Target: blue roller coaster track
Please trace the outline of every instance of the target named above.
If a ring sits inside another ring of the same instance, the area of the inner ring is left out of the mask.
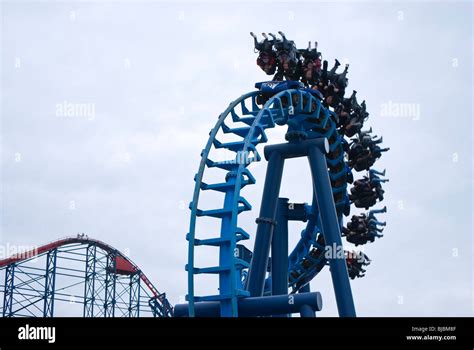
[[[336,114],[328,108],[324,107],[319,96],[308,89],[297,88],[283,90],[270,97],[264,105],[258,103],[257,99],[261,92],[255,91],[245,94],[233,102],[229,106],[219,117],[217,122],[211,131],[206,147],[202,150],[200,166],[194,178],[195,186],[193,198],[190,204],[191,214],[189,233],[187,234],[188,246],[188,261],[186,269],[188,273],[188,308],[189,316],[195,316],[195,303],[219,301],[221,316],[238,316],[239,300],[250,296],[245,277],[251,264],[234,253],[239,249],[239,242],[249,239],[249,235],[239,224],[239,214],[251,210],[252,206],[243,196],[241,191],[244,187],[255,184],[256,180],[248,166],[253,162],[262,160],[257,146],[268,141],[265,131],[279,125],[288,127],[287,139],[326,139],[329,144],[326,160],[338,222],[342,227],[342,216],[349,213],[350,203],[347,193],[347,179],[352,174],[345,158],[345,149],[348,143],[336,128]],[[312,205],[304,205],[304,214],[308,221],[299,241],[288,258],[288,285],[294,292],[303,291],[311,279],[315,277],[328,262],[323,253],[325,246],[324,239],[321,234],[321,224],[316,199],[313,195]],[[195,284],[198,276],[204,274],[217,274],[219,278],[218,294],[201,296],[195,295]],[[202,267],[195,266],[195,251],[203,246],[219,247],[219,265]],[[199,221],[203,217],[210,217],[221,221],[220,232],[209,238],[201,239],[196,234]],[[199,200],[203,191],[214,191],[223,192],[225,196],[222,207],[210,209],[199,208]],[[221,181],[207,184],[203,180],[205,171],[212,168],[220,169],[222,173]],[[219,161],[213,161],[213,153],[221,148],[235,153],[235,158]],[[219,141],[226,133],[238,136],[240,140],[229,142]]]

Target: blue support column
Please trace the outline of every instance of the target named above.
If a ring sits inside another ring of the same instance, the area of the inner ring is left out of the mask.
[[[95,291],[96,269],[96,244],[91,244],[87,247],[86,256],[85,276],[84,291],[84,302],[83,317],[94,317]]]
[[[316,199],[320,215],[322,230],[326,245],[332,250],[329,261],[339,314],[342,317],[352,317],[356,316],[340,232],[340,225],[337,217],[325,154],[329,151],[328,141],[323,138],[306,140],[294,140],[288,143],[266,146],[264,150],[265,158],[269,159],[261,207],[260,217],[257,221],[258,225],[253,258],[249,273],[249,282],[248,287],[251,296],[262,296],[270,244],[272,237],[277,200],[280,189],[284,160],[289,158],[308,157],[310,165]]]
[[[141,271],[139,271],[134,274],[130,276],[129,289],[129,298],[128,317],[139,317],[140,313],[140,279]]]
[[[251,265],[248,278],[248,290],[251,296],[263,296],[264,286],[273,231],[275,224],[275,217],[276,211],[284,164],[284,160],[279,152],[274,152],[266,159],[269,159],[267,169],[262,199],[259,218],[257,218],[257,230]]]
[[[5,272],[5,288],[4,292],[3,311],[3,317],[12,317],[12,310],[13,302],[14,288],[15,267],[15,263],[7,265]]]
[[[56,268],[57,248],[52,250],[47,253],[46,262],[45,286],[44,295],[44,300],[43,317],[54,317],[54,306],[55,286]]]
[[[277,210],[275,219],[277,223],[273,233],[271,249],[271,271],[272,291],[272,295],[288,295],[288,218],[287,214],[288,208],[288,198],[278,198]],[[279,315],[274,315],[280,317],[288,317],[287,313]]]
[[[325,241],[326,247],[330,247],[332,255],[329,261],[332,278],[339,314],[342,317],[355,317],[356,315],[347,269],[345,257],[341,239],[340,228],[336,212],[328,170],[325,155],[328,150],[327,142],[325,147],[318,146],[309,147],[309,151],[308,155],[318,207],[322,225],[322,231]]]
[[[116,252],[114,251],[107,254],[106,276],[105,279],[105,287],[104,310],[104,317],[115,317],[116,291],[116,280],[117,276],[116,271]]]

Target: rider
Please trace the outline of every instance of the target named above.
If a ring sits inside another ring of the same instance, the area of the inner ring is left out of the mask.
[[[249,33],[254,39],[255,50],[259,52],[259,55],[257,59],[257,65],[268,75],[272,75],[275,73],[277,65],[276,58],[276,54],[274,50],[273,51],[274,40],[269,40],[267,35],[265,33],[261,33],[265,40],[258,42],[256,35],[252,32]]]
[[[312,86],[316,85],[320,77],[321,67],[321,53],[317,51],[317,43],[315,40],[315,46],[312,50],[311,45],[311,41],[310,41],[307,49],[299,50],[300,54],[303,58],[302,69],[302,74],[301,81],[307,86]]]
[[[270,33],[269,34],[273,39],[274,46],[276,51],[278,70],[273,80],[281,81],[285,78],[287,80],[294,80],[299,81],[301,74],[301,70],[300,53],[297,49],[293,40],[288,40],[283,32],[279,31],[279,33],[282,38],[281,40],[276,38],[276,36]]]

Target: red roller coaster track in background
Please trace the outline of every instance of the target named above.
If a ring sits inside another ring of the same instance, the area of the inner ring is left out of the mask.
[[[67,237],[46,244],[34,249],[23,253],[19,253],[0,261],[0,268],[2,268],[13,263],[17,263],[26,259],[32,258],[59,247],[75,243],[86,244],[92,243],[108,252],[116,251],[118,253],[117,258],[117,271],[123,274],[133,273],[139,271],[139,267],[127,257],[119,251],[106,243],[95,239],[76,237]],[[149,280],[143,272],[140,277],[141,279],[147,286],[153,294],[153,296],[157,297],[161,295]]]
[[[70,237],[62,238],[33,249],[15,254],[5,259],[0,260],[0,270],[5,268],[6,272],[3,288],[3,312],[4,316],[15,316],[11,312],[5,311],[7,307],[11,308],[7,301],[9,293],[13,294],[16,288],[13,278],[14,274],[11,272],[16,266],[20,266],[41,256],[49,256],[53,252],[63,252],[60,248],[68,247],[72,247],[76,252],[71,249],[70,254],[77,254],[77,247],[91,247],[100,248],[107,256],[113,256],[112,265],[108,262],[104,270],[110,271],[110,267],[113,266],[114,281],[119,275],[121,279],[131,277],[136,275],[146,286],[150,292],[150,300],[159,301],[159,307],[164,309],[159,316],[163,313],[163,317],[172,315],[172,309],[164,293],[160,293],[157,289],[135,263],[124,254],[110,245],[99,240],[89,238],[83,234],[75,237]],[[12,274],[11,291],[8,285],[9,279],[8,273]],[[45,285],[47,285],[46,279],[48,274],[48,264],[44,272],[45,281]],[[48,292],[49,291],[45,291],[43,297],[46,301]],[[56,275],[56,258],[54,261],[54,272]],[[48,313],[43,310],[46,317]],[[11,303],[14,302],[12,297]],[[157,315],[153,312],[155,317]]]

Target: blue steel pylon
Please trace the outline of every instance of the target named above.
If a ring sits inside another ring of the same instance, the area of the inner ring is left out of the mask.
[[[116,282],[117,278],[116,269],[116,258],[117,256],[116,251],[112,251],[107,254],[106,261],[106,275],[105,279],[104,304],[104,317],[115,317],[116,291]]]
[[[138,271],[130,276],[129,279],[130,280],[129,285],[129,305],[128,309],[129,313],[129,317],[139,317],[140,313],[140,277],[141,271]]]
[[[309,161],[315,193],[322,226],[322,231],[327,247],[332,248],[329,261],[339,315],[343,317],[355,317],[355,311],[345,258],[344,254],[338,254],[339,250],[343,252],[339,223],[334,203],[325,155],[329,150],[329,145],[326,139],[319,138],[310,140],[298,140],[288,143],[265,146],[265,156],[268,161],[267,172],[265,181],[257,230],[251,265],[249,270],[248,287],[251,296],[263,296],[265,279],[272,241],[273,230],[276,224],[277,205],[284,165],[284,160],[290,158],[307,157]],[[272,256],[272,260],[281,258],[280,253],[287,257],[282,261],[287,261],[288,257],[283,247],[285,240],[277,241],[278,246],[274,251],[279,252],[278,256]],[[278,276],[280,280],[287,276],[287,272],[280,268],[278,272],[286,275]]]
[[[95,295],[96,269],[96,264],[97,248],[95,244],[89,244],[86,249],[85,270],[84,295],[84,300],[83,317],[94,317],[94,308],[96,295]]]
[[[5,272],[5,280],[4,299],[3,306],[4,304],[2,315],[4,317],[12,317],[13,298],[14,292],[15,285],[14,287],[15,272],[16,264],[12,263],[6,267]]]
[[[44,295],[44,300],[43,317],[53,317],[54,313],[54,308],[55,286],[56,273],[57,251],[57,247],[47,253],[46,262],[45,286]]]

